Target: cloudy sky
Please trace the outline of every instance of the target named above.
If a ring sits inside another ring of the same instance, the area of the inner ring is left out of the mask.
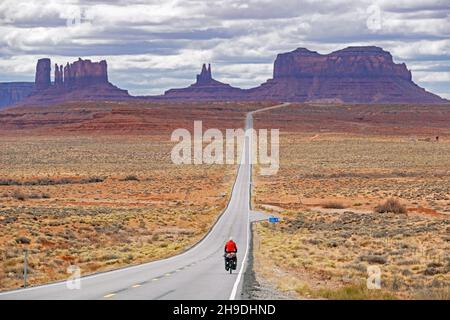
[[[134,94],[158,94],[169,88],[182,87],[192,83],[203,62],[212,62],[214,78],[245,89],[257,85],[271,77],[273,61],[278,53],[304,47],[324,54],[351,45],[378,45],[391,52],[396,62],[405,62],[412,71],[414,80],[424,88],[450,99],[450,1],[446,0],[369,0],[365,1],[319,0],[132,0],[99,1],[74,0],[0,0],[0,81],[33,81],[36,59],[49,56],[53,63],[65,63],[81,57],[96,60],[107,59],[110,81]]]

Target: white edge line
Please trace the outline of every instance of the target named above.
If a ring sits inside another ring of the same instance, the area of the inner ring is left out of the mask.
[[[229,300],[235,300],[238,288],[241,281],[242,276],[245,266],[249,249],[250,239],[250,204],[251,198],[247,201],[248,206],[247,215],[247,236],[246,251],[242,263],[239,273],[233,287]],[[251,186],[252,166],[253,146],[253,142],[252,140],[253,136],[252,131],[249,140],[250,141],[248,150],[249,154],[249,165],[250,167],[248,181],[249,181],[248,185],[249,189],[249,197],[251,197],[251,192],[250,191]],[[253,113],[250,113],[251,118]],[[252,127],[253,129],[253,124]]]
[[[249,151],[249,159],[250,165],[249,176],[248,181],[249,179],[249,194],[250,198],[248,202],[247,219],[247,243],[246,252],[244,256],[242,264],[237,278],[234,284],[229,300],[235,300],[238,288],[240,283],[247,259],[249,249],[250,241],[250,209],[251,195],[250,188],[252,187],[251,183],[252,179],[252,172],[253,142],[253,134],[251,134],[249,140],[251,140]],[[253,128],[253,114],[259,112],[263,112],[269,110],[287,106],[291,103],[283,103],[283,104],[270,107],[254,111],[248,113],[252,118],[252,130]]]

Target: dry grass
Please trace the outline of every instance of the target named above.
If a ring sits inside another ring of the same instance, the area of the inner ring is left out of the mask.
[[[0,127],[8,131],[0,138],[2,149],[0,156],[0,289],[16,288],[22,285],[23,249],[29,249],[29,281],[32,285],[67,278],[67,266],[74,264],[80,267],[83,275],[167,257],[187,249],[205,235],[225,206],[234,180],[236,167],[232,165],[177,166],[172,164],[170,154],[174,143],[169,140],[173,129],[183,127],[192,130],[193,120],[204,120],[204,127],[233,128],[243,126],[245,111],[260,105],[223,103],[162,106],[145,103],[134,108],[120,104],[86,104],[82,107],[73,105],[43,109],[7,111],[1,119]],[[13,131],[22,126],[32,131]]]
[[[254,172],[253,204],[256,209],[276,211],[284,219],[277,225],[262,223],[255,226],[255,265],[258,274],[271,282],[281,290],[296,293],[298,297],[315,298],[346,299],[359,298],[363,299],[418,298],[439,299],[447,297],[450,284],[449,232],[450,196],[450,131],[443,124],[450,115],[449,108],[366,106],[339,107],[331,106],[295,106],[285,109],[255,115],[255,126],[281,128],[280,147],[280,169],[276,176],[259,176],[257,165]],[[368,276],[366,268],[371,265],[381,267],[383,288],[374,291],[365,289],[364,285]],[[441,135],[440,143],[425,141],[426,136]],[[383,214],[374,213],[374,208],[380,205],[379,209]]]
[[[320,289],[316,292],[313,293],[313,296],[316,297],[334,300],[392,300],[396,299],[395,295],[384,291],[367,289],[367,285],[363,284],[357,285],[345,285],[335,290],[332,290],[324,288]]]
[[[389,213],[406,214],[407,210],[405,206],[403,205],[396,199],[391,198],[387,200],[383,203],[379,205],[374,208],[374,212],[379,213]]]
[[[0,156],[0,177],[13,183],[0,185],[0,289],[15,288],[22,284],[23,249],[28,246],[30,263],[29,284],[43,283],[67,277],[66,268],[72,264],[78,265],[85,274],[158,259],[185,250],[204,235],[225,206],[235,174],[235,166],[174,166],[170,160],[171,142],[161,141],[152,136],[140,137],[94,137],[41,136],[4,139],[0,142],[4,151]],[[102,175],[102,180],[92,179]],[[29,239],[26,243],[20,239]]]
[[[381,215],[370,213],[338,212],[330,213],[310,211],[301,213],[292,211],[284,214],[282,221],[277,225],[262,223],[255,226],[256,235],[255,240],[256,258],[262,261],[257,270],[283,290],[294,291],[301,297],[314,298],[330,298],[335,299],[346,298],[415,298],[419,295],[423,296],[441,295],[450,284],[450,262],[447,229],[450,219],[432,219],[427,217],[399,215],[392,213]],[[381,271],[382,290],[362,290],[360,285],[368,278],[368,266],[378,266]]]
[[[331,209],[345,209],[346,207],[345,205],[340,202],[333,201],[329,201],[322,204],[322,208]]]
[[[408,210],[421,208],[443,213],[450,213],[450,148],[450,142],[430,143],[421,143],[409,142],[397,137],[349,137],[328,133],[311,141],[311,135],[296,133],[284,134],[280,138],[280,168],[276,176],[255,176],[256,187],[254,200],[256,205],[272,205],[287,209],[302,209],[310,207],[319,207],[328,202],[336,202],[344,204],[349,208],[372,212],[374,207],[390,198],[397,198]],[[392,149],[400,150],[397,155],[392,153]]]
[[[128,175],[121,181],[139,181],[139,178],[135,175]]]

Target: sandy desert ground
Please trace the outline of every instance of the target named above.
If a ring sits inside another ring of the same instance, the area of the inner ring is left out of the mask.
[[[254,208],[278,214],[283,220],[278,224],[261,223],[254,226],[255,266],[258,275],[283,291],[299,298],[333,298],[342,299],[365,298],[416,298],[449,299],[450,277],[450,129],[450,107],[402,106],[322,106],[294,105],[287,108],[256,115],[255,126],[281,128],[280,149],[280,170],[276,176],[261,177],[254,170]],[[367,266],[379,266],[381,273],[381,290],[366,289]],[[376,213],[374,208],[391,198],[397,200],[407,213]]]
[[[209,104],[178,104],[168,105],[144,102],[132,104],[95,103],[75,103],[44,109],[13,109],[0,112],[1,144],[0,164],[0,290],[23,286],[23,271],[24,249],[29,251],[29,284],[33,285],[68,278],[67,268],[71,265],[80,266],[82,274],[86,274],[154,260],[183,251],[205,235],[225,206],[235,177],[236,166],[232,165],[174,165],[171,161],[170,152],[175,143],[170,141],[171,132],[178,127],[192,130],[194,120],[203,120],[204,128],[213,127],[221,129],[243,127],[245,111],[260,108],[260,104],[217,103]]]
[[[280,146],[281,166],[277,176],[261,177],[255,167],[253,202],[254,208],[278,214],[283,220],[278,224],[259,223],[254,226],[254,267],[260,280],[295,298],[425,298],[448,299],[449,278],[450,204],[450,108],[441,106],[361,106],[295,105],[255,115],[255,128],[280,128]],[[46,109],[13,109],[0,112],[1,151],[0,156],[0,289],[16,288],[22,285],[24,248],[29,250],[29,283],[34,284],[68,278],[67,267],[75,264],[85,274],[153,260],[185,250],[205,234],[225,206],[235,175],[236,166],[210,165],[177,167],[170,162],[170,133],[177,128],[192,129],[194,120],[203,120],[204,128],[236,128],[242,126],[246,112],[271,105],[271,103],[178,103],[168,104],[137,101],[131,105],[127,103],[72,103]],[[377,266],[381,269],[382,290],[366,290],[367,266]],[[407,213],[375,213],[373,209],[391,198],[396,199]]]

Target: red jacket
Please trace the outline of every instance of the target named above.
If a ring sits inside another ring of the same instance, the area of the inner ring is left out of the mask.
[[[225,245],[225,249],[224,247],[225,252],[237,252],[237,247],[236,243],[233,240],[229,240]]]

